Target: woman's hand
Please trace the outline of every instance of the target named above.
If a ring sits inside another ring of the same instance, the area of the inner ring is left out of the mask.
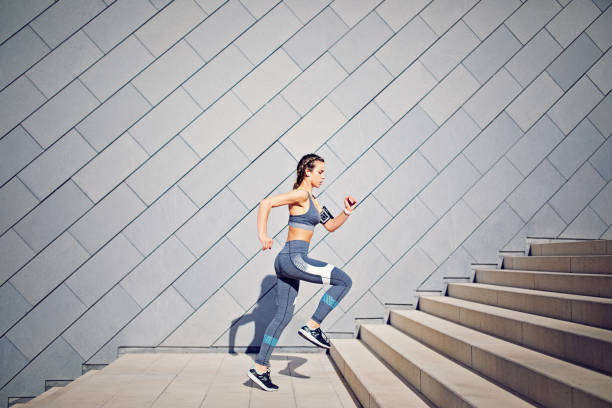
[[[349,212],[354,210],[357,204],[357,203],[356,199],[352,196],[351,195],[347,195],[344,200],[344,204],[347,211],[349,211]]]
[[[266,235],[262,236],[259,237],[259,238],[262,244],[262,250],[270,249],[272,248],[273,240],[274,239],[272,239]]]

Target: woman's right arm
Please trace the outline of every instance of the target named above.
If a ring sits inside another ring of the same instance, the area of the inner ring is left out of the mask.
[[[293,190],[289,192],[270,196],[260,201],[258,211],[257,222],[258,236],[262,244],[262,250],[271,249],[273,240],[267,235],[267,222],[270,210],[274,207],[302,202],[308,198],[307,192],[302,190]]]

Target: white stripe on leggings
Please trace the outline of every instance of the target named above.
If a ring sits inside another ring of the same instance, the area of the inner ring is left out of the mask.
[[[324,266],[316,266],[309,264],[304,260],[300,254],[296,254],[291,257],[292,261],[297,268],[304,272],[320,276],[322,279],[323,283],[330,283],[331,275],[334,265],[328,263]]]

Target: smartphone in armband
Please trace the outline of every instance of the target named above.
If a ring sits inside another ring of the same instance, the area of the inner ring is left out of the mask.
[[[331,219],[333,219],[334,218],[330,211],[324,206],[323,205],[322,210],[320,213],[321,223],[324,224]]]

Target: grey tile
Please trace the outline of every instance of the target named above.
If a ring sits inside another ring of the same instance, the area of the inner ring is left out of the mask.
[[[230,0],[209,17],[186,36],[186,40],[206,62],[211,59],[218,53],[235,39],[238,35],[244,31],[255,21],[250,14],[238,0]]]
[[[202,66],[204,62],[196,53],[186,41],[180,41],[136,76],[131,82],[152,105],[156,105]]]
[[[196,0],[196,1],[200,6],[203,9],[209,14],[211,14],[216,10],[224,3],[225,3],[225,0]],[[153,4],[155,4],[159,2],[160,1],[154,1]],[[162,1],[167,2],[167,0]],[[158,7],[158,9],[160,8],[162,7]]]
[[[14,175],[36,157],[42,150],[33,138],[29,136],[20,125],[6,135],[0,140],[0,185],[4,184]]]
[[[111,192],[72,226],[69,231],[89,253],[94,253],[142,212],[146,207],[134,192],[123,183]]]
[[[589,160],[589,162],[599,173],[607,182],[612,178],[612,139],[608,138],[608,140],[593,154]]]
[[[61,335],[79,354],[84,360],[88,360],[91,356],[111,338],[140,311],[140,307],[136,303],[124,289],[120,286],[115,286],[98,302],[90,308]]]
[[[436,170],[425,160],[421,154],[416,153],[403,162],[381,185],[374,190],[373,194],[386,209],[393,215],[397,214],[401,210],[403,206],[410,202],[437,174]]]
[[[331,8],[327,8],[309,22],[298,32],[283,45],[283,49],[291,56],[302,69],[306,68],[348,31],[348,27],[346,25]]]
[[[0,255],[3,261],[0,265],[0,282],[4,283],[10,276],[22,266],[35,254],[20,237],[16,234],[14,230],[10,229],[0,237]]]
[[[604,222],[608,225],[612,225],[612,206],[609,204],[612,203],[612,183],[608,182],[607,184],[595,198],[591,201],[590,206]]]
[[[89,362],[93,363],[107,364],[115,360],[119,346],[153,347],[158,345],[194,311],[174,288],[170,287],[145,309],[140,312],[134,319],[96,353]]]
[[[192,215],[197,211],[197,207],[189,199],[177,186],[173,187],[143,213],[125,229],[123,233],[143,254],[148,255],[180,226]]]
[[[508,107],[506,111],[517,123],[523,131],[528,131],[540,118],[563,94],[562,89],[557,85],[554,82],[545,71],[540,76],[527,87],[523,91]]]
[[[209,346],[225,331],[229,329],[230,319],[237,319],[243,315],[244,311],[226,290],[222,288],[213,295],[204,305],[199,308],[185,321],[172,332],[160,345],[165,346]],[[225,315],[224,319],[216,318],[221,314]],[[208,330],[201,330],[205,325]]]
[[[120,282],[120,286],[124,288],[142,309],[157,296],[189,267],[196,259],[176,237],[172,236],[163,243],[148,257],[140,264],[135,268]]]
[[[463,17],[463,21],[472,29],[482,41],[492,32],[518,8],[523,4],[518,0],[485,0],[480,2],[474,7]]]
[[[460,154],[418,195],[428,207],[439,217],[440,217],[452,207],[480,177],[480,173],[470,164],[464,156]]]
[[[612,71],[612,51],[608,50],[604,56],[589,70],[588,75],[589,77],[595,84],[604,94],[608,94],[612,87],[612,80],[610,80],[610,74]]]
[[[50,50],[48,46],[39,38],[29,26],[25,26],[3,44],[0,48],[0,89],[5,87],[18,77],[32,65],[47,54]]]
[[[34,250],[39,251],[58,236],[61,232],[92,207],[92,203],[78,187],[70,180],[52,193],[52,194],[32,211],[15,225],[15,230]]]
[[[57,95],[42,106],[28,118],[22,122],[22,126],[26,129],[31,136],[35,138],[42,147],[47,148],[69,130],[85,116],[97,107],[99,103],[95,97],[83,86],[81,82],[75,81],[62,90]]]
[[[464,106],[465,111],[472,117],[481,128],[485,128],[522,90],[522,88],[503,67],[484,85],[476,92]]]
[[[526,176],[538,165],[543,158],[547,156],[564,137],[563,133],[559,130],[549,118],[545,115],[508,151],[506,155],[523,175]]]
[[[364,200],[360,202],[360,198],[356,197],[359,203],[355,211],[343,225],[332,234],[326,236],[325,241],[343,261],[347,261],[351,258],[364,246],[369,242],[372,238],[390,219],[389,215],[374,197],[371,195]],[[346,191],[347,194],[353,194],[349,191]]]
[[[33,305],[40,301],[84,262],[89,258],[89,255],[69,233],[65,233],[60,236],[47,247],[39,253],[10,279],[10,284],[16,288],[27,301]]]
[[[446,75],[478,45],[480,41],[464,22],[459,21],[432,46],[423,54],[420,60],[439,81]]]
[[[374,145],[374,149],[382,156],[389,165],[395,168],[407,157],[417,149],[421,143],[429,137],[437,128],[435,124],[420,106],[417,105],[405,115]]]
[[[487,172],[489,168],[517,142],[523,135],[520,129],[510,118],[504,111],[471,142],[463,152],[470,162],[483,174]]]
[[[376,14],[377,12],[396,33],[407,23],[412,19],[426,6],[431,2],[428,0],[421,0],[408,2],[401,0],[388,0],[381,3],[376,9]]]
[[[464,201],[459,200],[426,234],[419,242],[419,246],[437,265],[441,265],[463,242],[481,222],[480,218],[466,205]]]
[[[118,282],[133,268],[144,258],[138,251],[122,234],[119,234],[97,253],[92,257],[68,278],[65,283],[78,297],[83,303],[89,307],[95,303],[110,289]]]
[[[442,35],[447,30],[459,19],[474,6],[478,2],[475,0],[437,0],[430,3],[420,14],[421,16],[438,35]]]
[[[153,55],[157,57],[167,50],[169,47],[197,25],[206,17],[206,13],[192,0],[178,0],[171,3],[135,32],[136,35]]]
[[[356,25],[345,35],[328,50],[344,68],[349,73],[353,71],[388,39],[393,35],[393,32],[380,17],[377,13],[373,12],[368,15]]]
[[[265,0],[261,1],[257,0],[241,0],[244,5],[255,18],[259,19],[271,9],[279,1],[275,0]]]
[[[526,237],[557,237],[566,226],[566,224],[552,208],[548,204],[544,204],[542,207],[515,236],[514,238],[505,245],[504,249],[515,250],[525,250]]]
[[[300,115],[304,115],[343,80],[347,77],[347,73],[329,53],[326,53],[311,65],[289,85],[282,91],[282,95],[287,101]]]
[[[376,57],[394,76],[398,75],[407,67],[437,39],[437,35],[430,29],[420,16],[416,16],[398,32],[385,44],[375,53]],[[402,5],[402,7],[410,7],[419,3],[393,0],[394,2]],[[389,1],[384,1],[380,7],[390,3]]]
[[[550,200],[549,202],[553,209],[563,218],[565,222],[571,222],[581,211],[584,207],[599,191],[605,184],[605,180],[598,174],[587,161],[576,172]]]
[[[0,306],[3,312],[0,318],[0,333],[4,333],[23,316],[25,315],[32,305],[15,289],[11,283],[7,283],[0,286]],[[5,365],[6,359],[3,357],[3,368]],[[0,383],[4,384],[1,379]]]
[[[147,154],[134,140],[128,133],[124,133],[103,151],[72,177],[72,179],[94,202],[98,202],[102,198],[110,191],[114,189],[118,184],[148,158]]]
[[[582,34],[549,65],[547,71],[555,81],[558,84],[566,91],[570,88],[579,77],[583,75],[602,54],[598,47],[592,42],[586,34]]]
[[[531,38],[535,34],[563,8],[554,0],[528,0],[511,16],[506,20],[505,24],[522,43],[526,44]]]
[[[390,75],[373,56],[364,63],[330,93],[329,98],[343,113],[345,116],[350,117],[356,113],[379,93],[392,79]]]
[[[479,85],[475,78],[461,65],[459,65],[448,74],[443,80],[438,83],[436,87],[423,98],[420,104],[437,125],[442,125],[471,95],[478,89]]]
[[[197,152],[200,157],[205,157],[220,143],[246,120],[251,116],[251,113],[235,95],[233,92],[228,92],[180,132],[181,137]],[[167,115],[160,115],[159,118],[162,119]]]
[[[609,27],[612,22],[612,9],[609,8],[610,2],[607,0],[603,0],[607,3],[604,7],[608,8],[598,17],[596,21],[589,26],[585,31],[589,36],[598,46],[603,51],[607,50],[612,44],[612,35]],[[596,4],[601,2],[595,1]]]
[[[131,1],[121,1],[115,2],[112,6],[107,8],[94,19],[84,26],[83,30],[102,51],[106,53],[157,12],[151,3],[146,0],[133,0]]]
[[[604,137],[608,138],[612,133],[612,115],[609,115],[609,112],[612,111],[612,96],[609,92],[608,94],[591,112],[588,116],[592,123],[597,127]]]
[[[428,275],[434,271],[437,267],[424,251],[423,251],[416,245],[402,257],[370,290],[377,298],[382,299],[390,304],[415,304],[414,290]]]
[[[50,98],[99,59],[103,55],[93,42],[81,31],[78,32],[57,48],[47,55],[35,65],[27,71],[27,75],[37,87],[46,97]]]
[[[523,227],[524,223],[518,215],[506,203],[502,203],[471,235],[462,246],[475,258],[476,262],[485,263],[496,263],[498,259],[497,253],[503,246],[507,242]]]
[[[42,199],[48,195],[74,174],[78,170],[97,154],[91,147],[75,130],[70,131],[34,160],[19,173],[19,177],[38,198]]]
[[[175,137],[125,180],[126,182],[145,203],[148,206],[186,174],[194,166],[198,163],[199,158],[191,148],[179,137]]]
[[[186,175],[181,180],[178,184],[181,189],[200,207],[204,206],[207,202],[242,170],[249,165],[249,161],[240,151],[231,140],[226,140],[217,147],[203,160],[199,163]]]
[[[225,188],[210,201],[176,232],[176,237],[194,254],[198,257],[204,253],[247,213],[243,205],[232,193],[228,188]],[[206,233],[202,234],[203,229]]]
[[[482,85],[521,48],[521,44],[512,34],[505,25],[502,25],[496,30],[466,57],[463,64],[474,76]]]
[[[548,201],[551,197],[565,182],[563,176],[552,166],[548,160],[544,160],[510,195],[506,200],[524,221],[528,221],[537,212],[540,207]]]
[[[299,115],[295,112],[282,96],[277,96],[239,127],[231,136],[231,140],[235,142],[238,147],[250,160],[254,160],[280,137],[296,122],[300,119]],[[226,122],[229,120],[224,118],[222,119]]]
[[[32,359],[47,346],[81,314],[87,308],[77,298],[65,285],[61,285],[56,289],[32,310],[9,331],[6,336],[28,359]],[[61,314],[57,312],[61,310]]]
[[[588,77],[584,76],[570,89],[566,92],[550,110],[548,115],[559,127],[566,135],[604,98],[601,93]]]
[[[422,97],[436,85],[437,81],[429,72],[421,62],[417,61],[397,77],[376,97],[375,101],[389,116],[394,121],[398,121],[402,116],[416,105]]]
[[[548,157],[550,161],[563,176],[567,179],[578,169],[585,160],[587,160],[604,141],[597,129],[587,120],[583,120],[555,149]]]
[[[253,113],[258,110],[301,73],[300,69],[282,48],[276,51],[238,83],[233,87],[233,91],[245,104]]]
[[[126,130],[150,109],[150,105],[132,85],[127,85],[120,90],[81,121],[75,128],[98,152],[102,150]]]
[[[4,135],[11,130],[41,105],[45,102],[46,98],[25,76],[22,76],[0,92],[0,104],[3,108],[0,112],[0,135]]]
[[[601,219],[591,208],[587,206],[567,227],[561,234],[560,237],[567,238],[581,238],[596,239],[600,237],[602,233],[604,233],[608,227]]]
[[[563,49],[559,45],[550,35],[546,30],[542,30],[521,49],[506,65],[507,69],[522,86],[526,86],[534,79],[561,53]]]
[[[437,171],[441,171],[444,167],[476,137],[480,131],[478,125],[467,115],[463,109],[460,109],[430,137],[422,145],[419,150]]]
[[[284,1],[287,5],[299,19],[303,22],[307,22],[313,18],[317,14],[327,6],[333,0],[319,0],[309,1],[305,2],[300,0],[287,0]]]
[[[375,7],[379,2],[376,0],[337,0],[332,3],[331,7],[343,20],[349,27],[352,27]]]
[[[16,32],[48,7],[53,4],[53,0],[37,1],[31,1],[22,1],[10,3],[4,3],[3,8],[3,12],[0,16],[0,41],[4,42],[8,38],[14,33]]]
[[[183,85],[184,89],[195,99],[201,108],[205,109],[228,90],[248,72],[250,71],[253,66],[240,51],[234,45],[230,45],[209,62]]]
[[[5,384],[27,364],[28,360],[5,336],[0,339],[0,356],[2,356],[3,365],[3,369],[0,373],[0,384]]]
[[[247,260],[227,238],[223,238],[218,242],[212,248],[185,271],[173,284],[174,288],[187,300],[194,309],[197,309],[239,269]],[[250,237],[255,240],[255,236]]]
[[[24,185],[18,177],[13,178],[0,189],[0,206],[3,210],[0,214],[0,233],[3,233],[17,222],[39,204],[39,200],[33,195],[26,185]]]
[[[354,117],[326,143],[342,161],[345,165],[349,165],[368,149],[392,124],[392,123],[375,103],[370,103]]]
[[[413,200],[396,215],[376,236],[372,242],[376,245],[389,261],[393,263],[397,262],[414,244],[416,244],[432,225],[437,221],[437,217],[418,199]],[[386,201],[380,201],[385,205]]]
[[[603,11],[607,9],[610,4],[612,4],[612,1],[610,0],[593,0],[596,5]]]
[[[391,265],[391,264],[374,244],[369,243],[350,261],[342,267],[343,271],[350,275],[353,282],[351,289],[342,300],[339,306],[346,311],[352,308],[362,297],[378,279]]]
[[[360,318],[362,319],[366,318],[382,320],[386,314],[383,304],[368,290],[345,314],[340,316],[340,312],[341,308],[335,308],[330,315],[332,323],[330,330],[344,332],[355,333],[356,329],[356,319]],[[337,316],[332,316],[336,310]]]
[[[461,245],[432,273],[424,279],[421,283],[416,286],[417,290],[432,291],[445,291],[447,284],[444,278],[463,277],[471,277],[473,273],[470,267],[475,260]]]
[[[546,25],[546,29],[550,32],[563,47],[567,47],[595,18],[599,16],[600,12],[599,8],[590,0],[575,0],[570,3]]]
[[[235,45],[242,50],[247,57],[253,64],[257,65],[273,51],[281,45],[303,26],[302,24],[285,4],[281,3],[275,7],[235,41]]]
[[[107,7],[105,3],[101,0],[87,0],[83,1],[75,1],[57,2],[47,9],[29,24],[47,44],[52,48],[56,47],[88,21],[92,19]]]

